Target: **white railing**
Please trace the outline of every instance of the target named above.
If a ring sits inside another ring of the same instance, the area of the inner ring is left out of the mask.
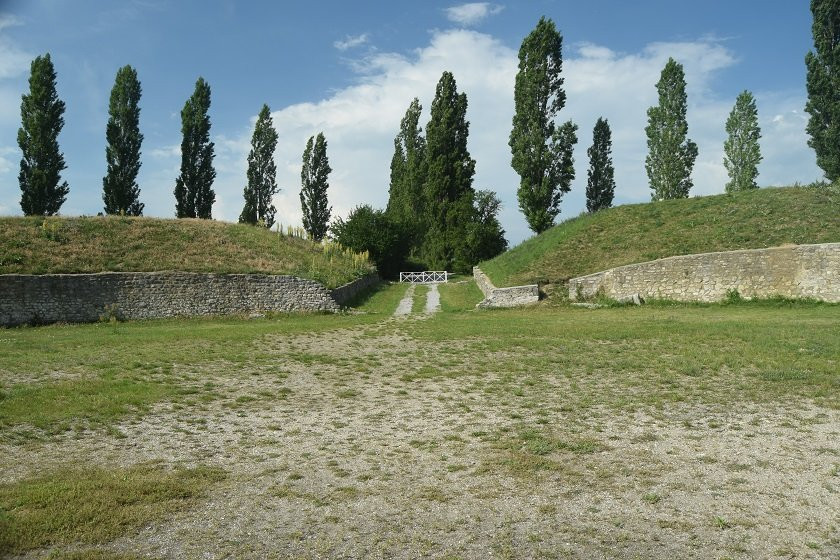
[[[444,283],[448,282],[448,271],[423,271],[421,272],[400,272],[400,282],[417,283],[421,283],[425,284],[430,283]]]

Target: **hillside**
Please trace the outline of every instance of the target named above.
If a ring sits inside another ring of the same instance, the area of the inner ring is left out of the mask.
[[[676,255],[797,244],[840,242],[840,195],[824,188],[785,187],[759,189],[747,192],[619,206],[591,215],[586,214],[568,220],[500,255],[479,265],[498,287],[532,283],[562,283],[570,278],[619,266]]]
[[[333,288],[370,271],[370,265],[367,261],[335,249],[330,250],[309,241],[252,226],[207,220],[138,218],[111,216],[70,218],[0,217],[0,274],[87,273],[109,271],[150,271],[173,270],[192,272],[290,274],[315,279]]]

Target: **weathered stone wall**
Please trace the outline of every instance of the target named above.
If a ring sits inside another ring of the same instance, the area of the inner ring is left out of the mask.
[[[110,313],[122,319],[141,319],[171,317],[302,311],[337,311],[347,294],[355,294],[372,280],[367,277],[337,289],[337,299],[324,286],[312,280],[282,275],[233,274],[229,275],[174,272],[154,272],[150,273],[113,273],[58,275],[0,275],[0,325],[6,326],[60,322],[93,322]]]
[[[349,283],[334,289],[330,293],[332,299],[341,306],[345,306],[359,294],[376,286],[382,281],[377,273],[367,275]]]
[[[503,288],[497,288],[487,276],[477,267],[473,267],[473,274],[479,289],[483,292],[485,299],[476,306],[485,308],[490,307],[514,307],[534,303],[539,300],[539,293],[537,284]]]
[[[723,300],[729,290],[737,290],[740,295],[746,298],[781,296],[793,298],[811,298],[832,302],[840,302],[840,243],[777,247],[773,248],[697,254],[672,257],[620,267],[569,280],[569,297],[574,301],[579,293],[584,297],[592,297],[600,291],[604,296],[616,299],[625,298],[637,293],[644,298],[658,298],[682,301],[695,301],[710,302]]]

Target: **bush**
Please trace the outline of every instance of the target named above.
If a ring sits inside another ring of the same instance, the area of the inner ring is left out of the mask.
[[[376,265],[380,275],[386,278],[395,278],[403,267],[405,258],[408,253],[410,245],[410,236],[403,226],[392,219],[383,210],[375,210],[369,205],[362,205],[352,210],[346,221],[340,218],[336,219],[330,228],[333,238],[340,244],[357,252],[367,251]]]

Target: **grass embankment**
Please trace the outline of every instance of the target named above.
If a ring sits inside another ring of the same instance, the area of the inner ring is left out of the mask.
[[[479,265],[498,287],[532,283],[562,283],[571,278],[619,266],[677,255],[811,243],[840,242],[840,195],[825,188],[784,187],[759,189],[747,192],[620,206],[590,215],[583,215],[567,220],[495,258]]]
[[[365,260],[332,247],[327,249],[310,241],[247,225],[204,220],[139,218],[110,216],[106,217],[49,218],[17,217],[0,218],[0,274],[92,273],[109,271],[142,272],[170,270],[211,273],[289,274],[314,279],[332,288],[348,282],[370,271],[372,266]]]

